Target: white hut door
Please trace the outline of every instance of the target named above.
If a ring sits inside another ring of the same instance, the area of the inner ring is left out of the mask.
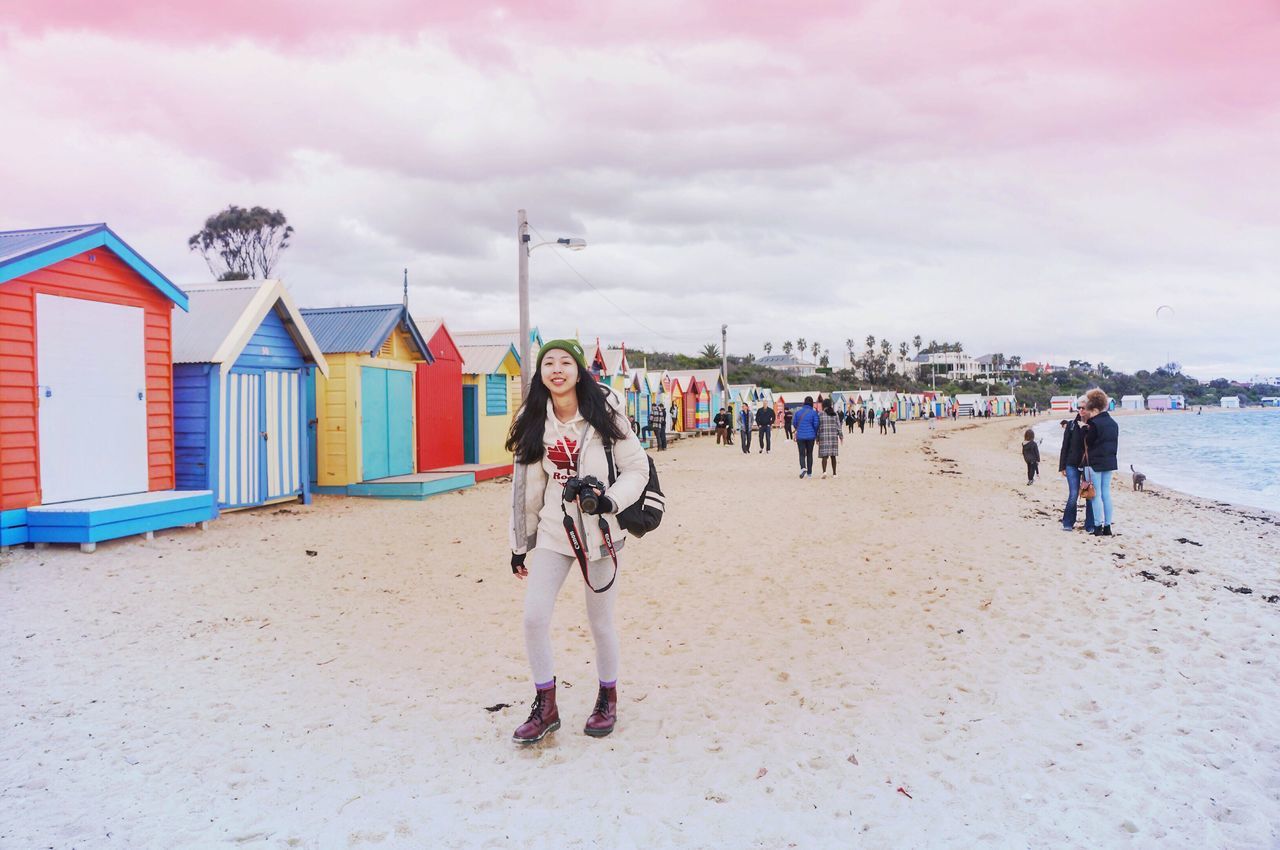
[[[266,499],[271,500],[292,496],[301,492],[300,447],[299,423],[301,412],[300,377],[297,371],[267,370],[265,374],[265,435]]]
[[[40,477],[43,504],[141,492],[149,490],[145,386],[144,309],[42,294],[36,296],[38,402]]]

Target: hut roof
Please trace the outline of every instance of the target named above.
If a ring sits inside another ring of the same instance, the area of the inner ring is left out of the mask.
[[[705,384],[712,391],[724,389],[720,369],[702,369],[699,370],[673,371],[669,373],[672,379],[679,381],[682,389],[687,389],[691,378],[701,384]]]
[[[314,362],[324,375],[328,375],[327,364],[321,349],[288,291],[279,280],[250,281],[185,286],[192,312],[174,314],[172,328],[172,359],[174,363],[219,363],[223,374],[230,369],[269,312],[276,311],[303,357]]]
[[[463,359],[462,370],[463,374],[496,374],[502,371],[502,367],[508,356],[513,357],[518,367],[520,363],[520,356],[514,344],[507,343],[490,345],[460,345],[459,350]]]
[[[609,375],[620,374],[626,374],[628,371],[628,365],[626,359],[626,353],[624,348],[616,349],[612,348],[601,349],[601,353],[605,369],[605,373]]]
[[[441,342],[432,353],[434,358],[438,360],[442,357],[461,361],[461,355],[458,345],[444,319],[440,317],[431,317],[423,319],[414,320],[429,346],[438,334],[442,334]]]
[[[117,256],[128,266],[185,311],[188,307],[188,298],[184,292],[119,238],[105,223],[89,224],[0,232],[0,284],[94,248],[105,247]]]
[[[434,360],[424,339],[406,307],[401,304],[386,305],[322,308],[305,308],[300,311],[324,353],[329,354],[356,352],[367,352],[374,357],[398,326],[404,328],[428,363]]]
[[[461,331],[453,331],[452,335],[459,346],[474,346],[507,344],[515,347],[519,354],[520,346],[520,335],[518,327],[509,329]],[[530,342],[540,347],[544,341],[538,327],[530,327]]]

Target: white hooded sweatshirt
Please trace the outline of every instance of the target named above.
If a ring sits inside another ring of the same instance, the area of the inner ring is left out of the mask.
[[[543,438],[545,451],[541,461],[529,464],[514,463],[510,545],[513,553],[522,554],[539,547],[570,556],[573,552],[563,525],[562,501],[564,483],[572,476],[594,476],[606,485],[606,492],[616,511],[625,509],[640,499],[648,482],[649,470],[647,456],[624,413],[622,401],[610,387],[606,401],[619,428],[627,436],[612,446],[616,476],[613,486],[608,484],[608,464],[601,436],[578,415],[568,423],[560,423],[549,400]],[[582,514],[574,503],[564,506],[577,525],[592,561],[609,555],[595,517]],[[623,549],[626,535],[619,526],[614,512],[605,515],[616,550]]]

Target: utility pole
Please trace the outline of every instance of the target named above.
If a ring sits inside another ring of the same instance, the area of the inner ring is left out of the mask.
[[[409,303],[408,283],[407,276],[407,267],[404,270],[403,295],[403,303],[407,311]]]
[[[724,391],[724,398],[728,399],[728,389],[727,358],[727,324],[722,324],[721,330],[722,334],[722,380]]]
[[[528,276],[529,239],[527,218],[525,209],[520,209],[517,213],[519,319],[519,342],[517,348],[520,354],[521,370],[522,398],[527,395],[532,373],[537,364],[530,364],[530,330]]]

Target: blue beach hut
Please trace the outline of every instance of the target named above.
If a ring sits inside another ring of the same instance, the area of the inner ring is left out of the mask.
[[[173,324],[173,360],[176,476],[179,488],[212,490],[221,509],[249,507],[298,498],[310,503],[310,479],[306,397],[312,368],[328,375],[327,363],[287,289],[277,280],[189,286],[190,313],[176,315]]]

